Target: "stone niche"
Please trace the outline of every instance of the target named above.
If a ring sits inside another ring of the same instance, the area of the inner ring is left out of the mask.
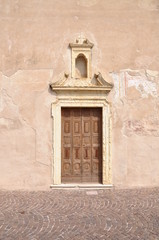
[[[61,78],[61,74],[58,80],[50,85],[52,91],[56,92],[56,101],[52,103],[53,132],[53,145],[52,178],[52,186],[62,186],[61,183],[61,107],[72,107],[83,108],[87,107],[92,108],[102,108],[102,186],[112,186],[112,175],[111,152],[111,113],[110,104],[107,100],[107,96],[113,87],[113,85],[103,78],[100,72],[92,74],[92,65],[91,61],[93,44],[88,39],[82,38],[78,38],[74,43],[70,43],[69,45],[71,49],[71,73],[64,73]]]
[[[71,74],[72,78],[82,78],[87,79],[91,78],[91,52],[93,45],[94,44],[90,43],[87,39],[79,38],[81,39],[76,39],[76,42],[74,43],[70,43],[69,45],[71,49],[72,55],[72,65],[71,63],[72,68],[72,72]]]

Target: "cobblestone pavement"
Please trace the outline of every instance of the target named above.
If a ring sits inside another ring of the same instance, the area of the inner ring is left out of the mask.
[[[159,188],[152,189],[120,190],[56,190],[32,192],[24,191],[0,191],[0,240],[22,240],[64,240],[103,240],[107,239],[112,240],[124,239],[131,240],[159,240]]]

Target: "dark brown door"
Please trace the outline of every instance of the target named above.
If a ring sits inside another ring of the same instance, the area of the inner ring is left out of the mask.
[[[102,108],[62,108],[62,183],[85,183],[89,182],[96,183],[102,183]]]

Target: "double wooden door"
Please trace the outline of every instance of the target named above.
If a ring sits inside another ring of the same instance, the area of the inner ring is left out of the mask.
[[[62,156],[61,169],[62,183],[102,183],[102,108],[62,108],[61,112],[62,116]]]

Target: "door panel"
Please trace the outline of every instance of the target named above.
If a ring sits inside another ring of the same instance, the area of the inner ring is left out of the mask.
[[[68,111],[62,111],[62,131],[63,135],[62,140],[62,170],[63,176],[71,177],[72,175],[72,143],[71,138],[72,140],[71,123],[71,111],[69,108]]]
[[[102,183],[102,112],[101,108],[62,108],[62,166],[61,170],[62,176],[62,182],[65,183],[69,182],[72,183],[80,182],[83,183],[89,182]]]
[[[100,177],[101,179],[100,172],[102,168],[102,160],[101,162],[102,154],[102,137],[101,139],[102,133],[102,119],[100,109],[94,109],[93,113],[92,114],[92,181],[99,181]]]

